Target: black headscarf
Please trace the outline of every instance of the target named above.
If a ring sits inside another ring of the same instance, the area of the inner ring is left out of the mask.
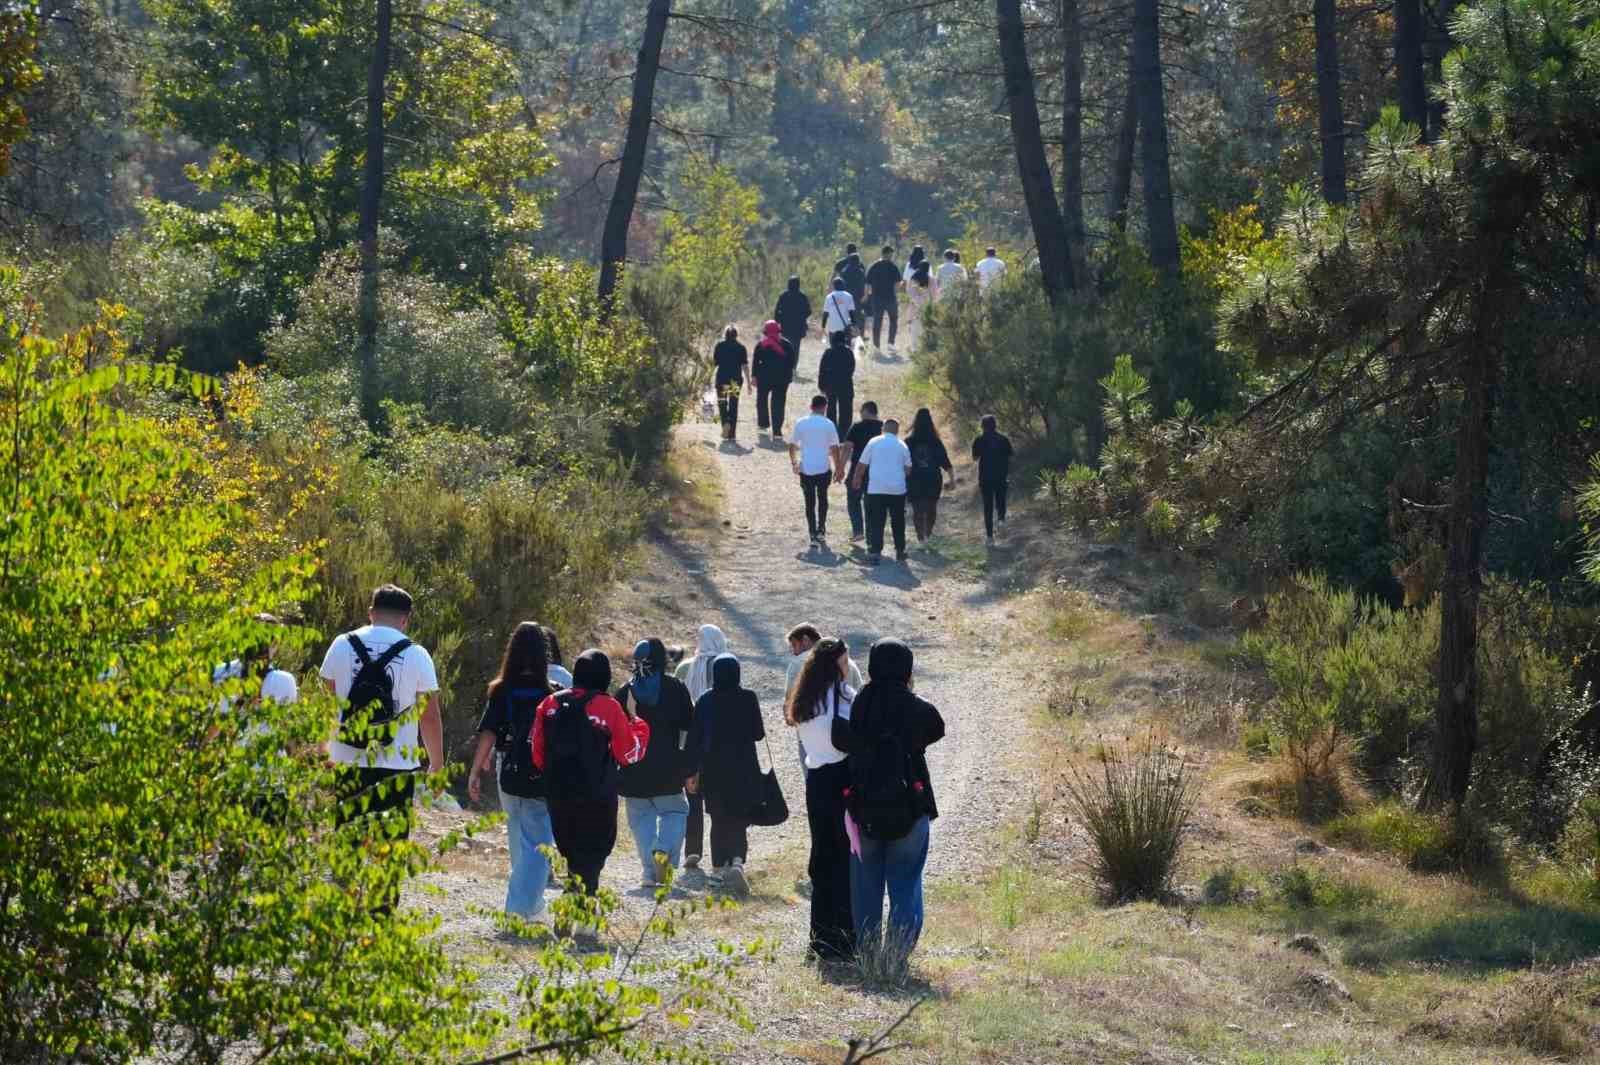
[[[573,663],[573,688],[604,693],[610,691],[611,679],[611,669],[608,657],[599,649],[589,649],[581,653]]]
[[[741,669],[739,660],[732,653],[722,653],[714,659],[711,666],[712,687],[700,697],[695,706],[696,722],[701,731],[703,751],[710,751],[719,713],[736,711],[746,701],[755,699],[754,695],[741,687]]]
[[[789,278],[787,283],[788,291],[796,293],[800,292],[801,282],[801,278],[797,275]]]
[[[908,684],[912,675],[914,655],[910,648],[900,640],[893,638],[884,638],[874,643],[869,653],[868,672],[871,681],[904,686]]]
[[[922,245],[914,246],[909,259],[908,266],[914,271],[917,266],[926,261],[926,252]]]
[[[896,718],[905,700],[913,697],[908,688],[913,668],[913,653],[907,645],[898,639],[885,637],[875,642],[870,650],[868,662],[868,680],[857,695],[852,707],[851,720],[859,728],[872,728],[883,721],[885,714],[893,714]]]
[[[645,706],[656,706],[660,701],[662,678],[666,675],[667,655],[665,645],[660,639],[652,637],[638,642],[633,653],[633,671],[629,686],[637,702]]]

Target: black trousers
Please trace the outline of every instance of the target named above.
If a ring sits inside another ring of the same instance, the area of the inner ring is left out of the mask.
[[[605,799],[547,799],[556,848],[567,863],[570,873],[580,879],[587,894],[594,894],[598,889],[602,870],[616,843],[619,802],[615,795]]]
[[[704,852],[705,826],[705,814],[704,797],[698,791],[688,795],[689,812],[686,824],[684,855],[702,856]]]
[[[906,508],[906,495],[876,494],[869,493],[866,497],[866,540],[869,554],[882,554],[886,521],[892,525],[896,554],[904,554],[906,550],[905,514]]]
[[[710,828],[710,844],[713,867],[720,868],[728,865],[736,858],[744,862],[748,854],[748,823],[741,819],[725,817],[720,818],[713,815]]]
[[[852,384],[838,387],[827,393],[827,401],[826,416],[835,423],[839,435],[842,440],[847,434],[852,423],[853,403],[853,382]]]
[[[873,343],[876,348],[880,343],[882,322],[886,314],[889,320],[889,343],[892,347],[896,342],[898,326],[898,312],[897,301],[890,301],[874,300],[872,309],[873,329]]]
[[[850,847],[844,824],[845,802],[843,794],[851,779],[845,761],[809,770],[806,775],[806,800],[811,842],[808,870],[812,885],[810,925],[810,948],[820,957],[849,959],[855,952],[850,879]]]
[[[716,387],[720,419],[726,435],[732,435],[737,425],[740,392],[743,386],[742,380],[718,381]]]
[[[336,783],[338,803],[335,814],[336,825],[341,827],[366,817],[383,818],[381,838],[408,839],[414,818],[413,798],[418,771],[347,765],[339,769]],[[392,913],[400,901],[400,883],[396,880],[375,902],[371,909],[377,913]]]
[[[1007,513],[1007,497],[1008,485],[1005,480],[979,483],[982,497],[986,534],[992,538],[994,531],[994,520],[997,514],[1001,522],[1005,521]]]
[[[787,393],[790,382],[786,381],[765,383],[758,380],[756,384],[756,408],[757,426],[761,429],[770,429],[775,433],[782,434],[786,405]]]
[[[809,532],[813,537],[825,533],[829,502],[828,494],[833,474],[826,472],[813,475],[800,474],[800,481],[804,499]]]

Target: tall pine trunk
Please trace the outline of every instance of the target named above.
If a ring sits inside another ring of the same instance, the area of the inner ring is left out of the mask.
[[[627,238],[642,176],[653,117],[654,94],[663,43],[671,8],[671,0],[650,0],[642,43],[638,53],[627,132],[616,184],[602,233],[598,293],[602,316],[609,317],[612,312],[613,298],[622,266],[627,256]]]
[[[1130,46],[1123,110],[1118,128],[1107,206],[1107,214],[1113,228],[1118,234],[1125,233],[1139,129],[1137,83],[1134,74],[1134,57]]]
[[[1403,121],[1414,124],[1425,134],[1427,127],[1427,102],[1423,71],[1424,20],[1421,0],[1395,0],[1393,45],[1397,83],[1397,93],[1400,115]]]
[[[1028,60],[1020,0],[996,0],[998,42],[1003,71],[1011,128],[1020,177],[1038,252],[1043,282],[1052,305],[1059,305],[1074,286],[1066,225],[1055,192],[1042,138],[1033,76]]]
[[[1336,0],[1314,0],[1314,12],[1322,194],[1327,202],[1341,205],[1347,201],[1347,179],[1338,34],[1338,16]]]
[[[358,307],[358,360],[362,414],[369,425],[377,425],[381,415],[377,365],[377,339],[379,312],[378,286],[380,265],[378,236],[384,178],[386,81],[391,59],[392,37],[392,0],[376,0],[374,45],[369,70],[366,106],[366,143],[363,185],[359,202],[358,239],[361,273]]]
[[[1134,23],[1133,32],[1134,70],[1141,134],[1140,138],[1142,173],[1149,253],[1152,264],[1158,271],[1170,277],[1179,271],[1179,249],[1173,202],[1160,44],[1159,0],[1134,0]]]
[[[1080,0],[1061,0],[1060,20],[1062,37],[1063,85],[1062,136],[1062,213],[1067,232],[1069,259],[1073,278],[1077,286],[1085,285],[1087,279],[1086,230],[1084,211],[1082,116],[1083,72],[1083,49]]]
[[[1436,0],[1432,17],[1427,27],[1424,51],[1427,76],[1436,86],[1443,81],[1442,61],[1453,45],[1449,23],[1457,5],[1457,0]],[[1446,110],[1445,100],[1441,97],[1428,100],[1426,109],[1428,117],[1426,137],[1431,142],[1442,137]]]

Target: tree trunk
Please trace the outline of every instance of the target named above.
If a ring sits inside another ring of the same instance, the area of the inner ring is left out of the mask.
[[[1179,269],[1179,245],[1173,203],[1160,45],[1159,0],[1134,0],[1134,71],[1141,130],[1141,168],[1150,257],[1153,267],[1167,276],[1175,276]]]
[[[568,61],[568,76],[569,80],[576,78],[579,71],[583,51],[588,42],[590,18],[593,6],[593,0],[585,0],[580,9],[579,19],[575,38]]]
[[[1321,182],[1324,199],[1329,203],[1342,204],[1347,201],[1346,163],[1336,0],[1314,0],[1317,84],[1319,111],[1319,133],[1321,149]]]
[[[1108,199],[1107,214],[1113,228],[1119,234],[1125,233],[1138,133],[1138,99],[1132,52],[1130,48],[1124,106],[1118,130]]]
[[[375,37],[368,82],[366,144],[363,184],[359,206],[358,235],[361,275],[358,309],[358,360],[362,414],[369,425],[376,425],[381,417],[377,367],[379,252],[378,235],[384,177],[386,79],[389,70],[392,39],[392,0],[376,0]]]
[[[621,268],[627,254],[627,237],[642,175],[653,117],[654,92],[663,42],[671,7],[671,0],[650,0],[643,39],[638,55],[624,150],[613,195],[604,226],[600,248],[600,273],[598,291],[602,315],[609,317]]]
[[[1040,261],[1043,283],[1052,305],[1059,305],[1074,286],[1066,225],[1055,192],[1043,143],[1033,77],[1028,60],[1020,0],[996,0],[997,28],[1011,128],[1019,172]]]
[[[1424,23],[1421,0],[1394,0],[1394,50],[1399,110],[1403,121],[1414,124],[1425,134],[1427,125],[1427,101],[1423,75],[1423,52]]]
[[[1432,16],[1428,21],[1426,40],[1426,66],[1429,79],[1436,85],[1442,82],[1442,61],[1453,45],[1449,22],[1457,5],[1456,0],[1436,0]],[[1442,97],[1429,100],[1426,107],[1428,118],[1426,138],[1430,142],[1437,141],[1443,132],[1446,105]]]
[[[1069,258],[1072,276],[1077,286],[1082,286],[1087,279],[1086,233],[1083,196],[1082,94],[1083,90],[1083,54],[1080,0],[1061,0],[1060,16],[1063,45],[1062,184],[1062,213],[1067,232]]]

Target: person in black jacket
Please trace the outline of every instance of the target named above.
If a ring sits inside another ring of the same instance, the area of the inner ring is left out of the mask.
[[[982,497],[987,541],[992,543],[995,535],[995,517],[998,512],[999,525],[1004,526],[1006,520],[1008,483],[1010,462],[1014,452],[1010,439],[998,431],[996,415],[988,414],[981,419],[981,434],[973,441],[971,453],[979,468],[979,484]]]
[[[808,336],[812,306],[810,300],[801,290],[801,279],[797,275],[789,278],[786,291],[779,295],[772,318],[778,322],[783,336],[790,342],[797,363],[803,340]]]
[[[855,357],[847,332],[834,332],[829,348],[822,354],[817,373],[817,388],[827,399],[826,416],[834,422],[841,439],[846,436],[851,422],[853,403],[853,376],[855,368]]]
[[[945,736],[945,724],[938,710],[911,692],[913,655],[909,647],[897,639],[885,638],[874,643],[868,660],[868,682],[855,697],[848,720],[834,719],[831,730],[834,747],[848,754],[853,798],[868,790],[860,775],[887,737],[894,748],[905,752],[904,778],[909,785],[911,828],[901,837],[888,840],[873,838],[860,825],[851,806],[852,821],[847,824],[852,833],[851,891],[858,950],[865,952],[880,949],[893,952],[896,964],[903,965],[920,937],[924,914],[922,878],[929,846],[929,825],[938,815],[925,749]],[[889,898],[889,932],[882,932],[884,892]]]
[[[642,866],[642,887],[654,888],[659,882],[658,862],[678,869],[690,806],[683,787],[687,776],[687,737],[692,726],[693,708],[687,687],[668,672],[666,647],[660,639],[652,637],[635,645],[632,677],[616,693],[617,701],[628,711],[650,724],[650,739],[642,761],[621,769],[619,789]]]
[[[749,891],[743,865],[748,855],[749,816],[762,799],[762,776],[755,744],[766,737],[757,695],[741,686],[740,663],[734,655],[723,653],[712,662],[712,688],[697,701],[688,747],[699,762],[699,771],[690,783],[704,795],[706,808],[711,819],[710,836],[714,878],[719,878],[725,888],[739,895]]]
[[[924,543],[931,537],[937,518],[938,502],[945,486],[943,474],[949,476],[949,487],[955,486],[952,463],[928,408],[918,408],[913,420],[912,428],[905,441],[911,455],[912,463],[907,480],[907,496],[913,512],[913,524],[919,543]]]
[[[771,430],[774,440],[782,440],[787,391],[792,381],[796,349],[789,339],[782,335],[780,324],[773,319],[764,323],[762,339],[756,344],[752,356],[752,374],[756,387],[756,407],[758,430]]]
[[[901,270],[893,259],[895,248],[885,245],[882,250],[882,257],[868,269],[865,280],[869,290],[873,333],[873,344],[875,349],[880,348],[882,323],[885,315],[889,318],[889,334],[888,353],[894,356],[898,327],[898,290],[902,280]]]
[[[738,339],[738,328],[730,324],[724,330],[723,338],[715,347],[713,353],[714,379],[724,440],[734,440],[736,431],[740,391],[749,389],[745,379],[749,358],[748,351]]]
[[[864,324],[863,305],[867,283],[867,272],[859,254],[854,252],[846,256],[841,269],[835,275],[844,281],[846,290],[851,295],[856,309],[853,314],[854,324],[859,328]]]

